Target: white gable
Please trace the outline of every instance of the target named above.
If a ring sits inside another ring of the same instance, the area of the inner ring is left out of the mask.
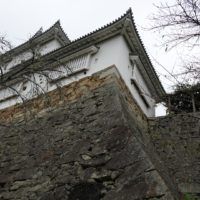
[[[101,43],[97,44],[97,47],[91,47],[78,52],[66,58],[62,61],[63,65],[60,65],[50,72],[49,77],[53,80],[49,81],[43,76],[39,75],[35,75],[35,80],[40,84],[41,88],[40,92],[46,91],[50,91],[56,89],[57,85],[63,86],[95,73],[99,71],[103,70],[110,66],[115,65],[129,89],[134,98],[138,104],[142,109],[147,116],[154,116],[154,112],[155,100],[150,96],[152,96],[139,70],[137,65],[134,67],[130,59],[130,50],[123,37],[124,36],[117,36]],[[21,94],[26,97],[31,98],[35,96],[34,91],[34,84],[32,83],[18,85],[18,90],[22,90]],[[0,103],[0,108],[4,108],[9,106],[14,103],[13,99],[8,97],[13,95],[14,98],[16,98],[15,92],[11,92],[5,93],[5,91],[1,91],[0,95],[5,99],[7,96],[8,100],[7,101]],[[131,79],[133,78],[133,74],[136,79],[140,91],[132,84]],[[77,73],[73,76],[68,76],[73,73]],[[18,97],[17,103],[20,101],[20,97]],[[145,103],[143,98],[147,99]],[[23,90],[24,86],[27,89]],[[51,45],[47,47],[54,47]],[[142,94],[139,94],[141,90]]]
[[[156,74],[137,33],[135,28],[130,9],[126,14],[117,20],[110,24],[71,43],[62,30],[58,22],[50,32],[47,31],[45,36],[38,36],[33,40],[37,40],[40,43],[35,43],[34,49],[27,49],[11,60],[7,62],[8,66],[5,70],[14,69],[13,65],[20,64],[20,62],[30,59],[34,54],[36,58],[45,58],[44,65],[40,66],[44,73],[37,72],[31,73],[31,76],[22,83],[14,83],[13,88],[16,88],[12,91],[7,90],[4,88],[0,88],[0,109],[13,105],[18,102],[22,102],[22,97],[26,99],[30,99],[35,97],[42,93],[50,91],[81,79],[87,76],[90,76],[111,66],[115,66],[125,83],[133,97],[145,114],[149,117],[155,116],[155,103],[165,92]],[[38,59],[35,66],[34,63],[26,62],[26,67],[31,66],[36,67]],[[58,34],[57,30],[61,30]],[[61,37],[55,37],[55,35],[60,36]],[[18,93],[20,90],[20,96]]]

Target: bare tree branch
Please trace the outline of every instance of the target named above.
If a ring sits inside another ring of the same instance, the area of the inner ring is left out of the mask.
[[[11,49],[12,49],[12,47],[11,43],[7,40],[5,35],[0,35],[0,54],[2,54]]]
[[[155,5],[157,11],[151,18],[152,24],[150,29],[159,33],[162,37],[162,44],[165,48],[165,51],[168,51],[175,47],[179,46],[184,49],[189,47],[190,54],[195,51],[199,51],[200,41],[200,0],[174,0],[169,3],[166,0],[165,3],[160,3],[159,5]],[[185,55],[183,60],[182,58],[182,71],[172,76],[181,81],[177,85],[184,83],[189,84],[197,84],[200,80],[200,62],[199,58],[194,57],[190,57],[187,61]]]
[[[29,99],[33,97],[35,97],[41,94],[45,94],[45,96],[48,96],[47,89],[49,82],[53,82],[53,78],[51,76],[52,73],[59,73],[62,77],[63,71],[56,67],[52,67],[46,64],[47,60],[46,60],[41,56],[39,48],[41,48],[34,42],[33,38],[28,39],[29,47],[29,52],[31,56],[27,61],[23,61],[23,57],[21,64],[18,64],[14,69],[5,71],[4,68],[4,60],[0,59],[0,89],[4,88],[5,90],[8,89],[11,91],[24,102]],[[17,89],[16,84],[9,84],[13,82],[15,83],[24,82],[29,82],[29,86],[30,84],[33,90],[29,92],[30,97],[27,97],[22,91],[21,92],[19,86]],[[66,72],[65,77],[67,77],[71,74],[73,73],[73,68],[72,70],[69,66],[57,59],[55,59],[51,61],[58,64],[56,65],[60,66],[63,66]],[[5,38],[6,37],[1,37],[0,44],[3,50],[2,53],[5,53],[5,51],[10,49],[11,45],[10,44]],[[38,81],[38,76],[36,79],[36,75],[45,79],[44,81],[46,81],[43,87]],[[58,88],[60,88],[59,82],[54,82],[54,85]]]
[[[200,31],[200,1],[198,0],[174,0],[174,4],[164,3],[160,3],[160,5],[156,5],[157,11],[157,13],[152,16],[151,19],[153,22],[152,28],[151,26],[150,30],[160,31],[162,32],[162,36],[165,45],[168,44],[168,48],[170,49],[178,45],[183,44],[188,44],[189,46],[198,45],[199,45]]]

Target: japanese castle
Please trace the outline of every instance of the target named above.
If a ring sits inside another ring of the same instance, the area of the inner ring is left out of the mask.
[[[1,71],[4,85],[0,85],[0,109],[4,109],[19,103],[23,103],[24,100],[31,99],[42,93],[48,92],[73,82],[92,75],[107,68],[113,66],[128,88],[133,98],[148,118],[155,116],[155,105],[165,93],[156,73],[148,56],[138,33],[134,22],[131,9],[129,9],[125,14],[113,22],[86,35],[73,41],[70,40],[63,30],[58,20],[54,25],[44,32],[40,29],[31,39],[17,47],[5,53],[0,56]]]

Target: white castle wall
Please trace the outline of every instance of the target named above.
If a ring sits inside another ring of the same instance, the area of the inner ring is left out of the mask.
[[[10,57],[10,60],[2,66],[3,71],[4,69],[4,73],[5,73],[17,65],[22,63],[22,62],[26,61],[31,58],[33,57],[33,51],[39,51],[37,52],[41,55],[44,55],[48,53],[61,47],[61,44],[56,40],[52,40],[45,44],[40,47],[34,47],[34,49],[29,50],[19,54],[16,56],[14,56]]]
[[[44,55],[48,53],[61,47],[61,45],[58,41],[54,39],[54,40],[51,41],[41,46],[40,51],[41,55]]]
[[[129,48],[127,44],[122,36],[118,36],[114,38],[101,44],[99,44],[100,49],[99,49],[98,53],[93,56],[92,55],[91,66],[92,66],[91,73],[93,73],[103,69],[114,64],[115,64],[129,89],[131,93],[139,105],[148,117],[149,116],[154,116],[155,112],[155,103],[154,99],[150,98],[151,95],[144,80],[137,67],[138,66],[135,67],[134,72],[141,90],[143,91],[146,98],[150,106],[150,108],[146,107],[136,89],[131,83],[130,78],[131,80],[132,70],[132,65],[129,58],[130,53],[131,53]]]
[[[56,89],[57,85],[62,86],[78,80],[86,76],[91,76],[92,74],[104,69],[110,66],[115,65],[118,69],[121,75],[129,89],[131,93],[141,108],[148,117],[152,117],[155,113],[154,109],[155,105],[155,101],[150,97],[151,95],[145,82],[136,65],[134,69],[134,75],[137,79],[138,84],[146,99],[150,107],[148,109],[142,100],[140,95],[136,89],[131,83],[132,72],[132,65],[129,58],[130,51],[127,44],[122,36],[117,36],[109,40],[103,42],[97,45],[99,51],[94,54],[86,54],[81,57],[76,58],[73,60],[67,62],[67,65],[72,66],[76,64],[80,67],[85,67],[88,69],[86,74],[84,73],[80,73],[73,76],[67,77],[61,80],[56,82],[56,84],[52,83],[47,83],[46,78],[39,75],[34,75],[37,81],[45,91],[50,91]],[[28,82],[26,85],[25,90],[21,89],[25,86],[21,85],[17,88],[22,91],[22,95],[26,97],[31,98],[35,96],[35,94],[30,92],[34,87],[33,83]],[[1,99],[6,97],[4,90],[4,96],[1,89],[0,91],[0,109],[13,105],[17,102],[21,101],[20,98],[14,100],[12,99],[2,102],[1,103]],[[59,42],[53,41],[41,47],[41,53],[44,54],[55,49],[55,48],[59,48]],[[55,73],[54,77],[58,76],[58,72],[50,72]],[[59,67],[59,71],[61,71],[63,67]]]

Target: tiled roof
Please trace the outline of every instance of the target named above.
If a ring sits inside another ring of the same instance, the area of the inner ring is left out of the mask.
[[[70,50],[74,51],[78,51],[78,49],[82,48],[85,46],[93,44],[104,40],[116,34],[121,34],[124,24],[126,20],[127,19],[131,20],[131,32],[134,44],[135,52],[139,55],[144,66],[144,68],[150,79],[151,83],[157,91],[157,95],[155,96],[160,96],[157,98],[159,98],[164,95],[165,95],[165,91],[151,62],[144,45],[141,39],[137,29],[133,18],[133,14],[131,9],[132,8],[128,9],[126,13],[117,19],[110,23],[98,29],[83,36],[60,48],[46,55],[47,56],[53,56],[57,58],[58,58],[64,54],[72,52]]]
[[[158,101],[164,94],[165,96],[165,91],[161,84],[153,66],[143,44],[138,32],[136,26],[134,22],[132,11],[130,8],[126,13],[117,19],[110,23],[98,29],[70,42],[62,47],[46,54],[43,57],[45,61],[49,64],[57,60],[65,57],[80,50],[103,41],[112,37],[116,35],[122,34],[123,29],[127,20],[129,21],[128,28],[129,30],[127,34],[130,39],[132,46],[132,51],[139,56],[142,63],[144,67],[144,72],[148,75],[144,78],[148,81],[148,85],[151,86],[151,91],[153,91],[155,97]],[[43,34],[49,31],[53,27],[57,27],[61,28],[59,20],[51,28],[45,32]],[[27,64],[29,63],[27,60]],[[37,36],[40,37],[42,36]]]
[[[36,33],[31,39],[20,45],[12,49],[4,54],[3,53],[0,57],[0,59],[4,60],[4,58],[19,54],[20,53],[25,51],[30,48],[30,40],[38,44],[39,43],[44,43],[46,42],[53,37],[55,37],[55,33],[56,31],[58,35],[60,40],[62,43],[62,45],[65,45],[70,43],[70,41],[69,39],[63,30],[60,24],[60,23],[59,19],[55,24],[45,31],[43,33],[40,29],[40,35],[38,31]]]

